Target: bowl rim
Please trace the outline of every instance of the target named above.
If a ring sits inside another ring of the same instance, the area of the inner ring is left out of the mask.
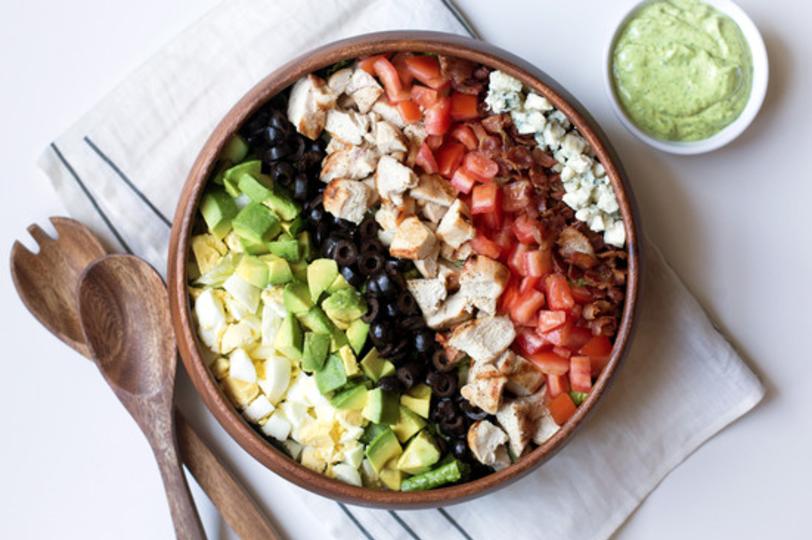
[[[735,120],[716,133],[704,139],[696,141],[670,141],[654,137],[637,126],[627,115],[617,95],[612,71],[614,47],[622,31],[632,17],[648,4],[663,0],[640,0],[632,5],[619,19],[604,52],[604,84],[613,112],[628,131],[647,144],[659,150],[678,155],[693,155],[714,151],[732,142],[747,129],[759,113],[765,99],[769,80],[769,62],[763,39],[756,25],[743,9],[731,0],[700,0],[731,18],[740,28],[750,49],[753,66],[753,77],[750,95],[744,109]]]
[[[327,44],[295,58],[261,80],[236,103],[214,129],[195,160],[181,193],[172,226],[168,255],[167,279],[173,322],[183,363],[198,393],[220,424],[239,445],[262,464],[287,480],[310,491],[329,498],[358,505],[392,509],[430,508],[464,501],[506,486],[532,471],[558,451],[594,408],[607,388],[628,349],[634,331],[640,290],[642,259],[638,212],[626,175],[605,134],[581,104],[548,75],[513,54],[481,41],[447,33],[424,31],[391,31],[365,34]],[[589,396],[575,414],[553,437],[509,467],[471,482],[423,492],[394,492],[351,486],[306,468],[277,449],[245,421],[221,390],[203,359],[199,339],[194,328],[186,280],[191,231],[200,198],[213,169],[216,157],[228,139],[249,116],[274,95],[286,88],[301,76],[344,59],[391,51],[432,52],[460,57],[501,70],[520,79],[526,86],[545,96],[566,115],[595,151],[606,170],[617,197],[627,234],[628,276],[625,302],[620,326],[611,357]]]

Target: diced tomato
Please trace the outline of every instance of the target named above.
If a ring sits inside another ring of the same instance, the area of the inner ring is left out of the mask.
[[[508,259],[508,266],[516,273],[522,276],[526,276],[527,274],[524,254],[527,250],[527,246],[523,244],[516,244],[513,249]]]
[[[450,98],[446,97],[440,97],[435,104],[425,110],[424,122],[428,135],[444,135],[448,130],[451,124],[450,107]]]
[[[501,229],[502,223],[503,213],[501,209],[501,199],[498,204],[499,204],[494,212],[479,215],[480,221],[488,230],[495,231]]]
[[[387,96],[390,102],[396,103],[410,99],[410,92],[405,89],[396,69],[388,59],[382,57],[375,60],[373,64],[374,71],[381,81],[384,87]]]
[[[480,142],[481,143],[485,138],[490,137],[488,133],[482,125],[478,122],[474,123],[470,123],[469,125],[472,129]]]
[[[516,212],[524,210],[531,204],[533,191],[532,186],[529,181],[523,180],[509,183],[503,186],[504,195],[503,200],[503,207],[506,212]]]
[[[462,144],[454,142],[448,142],[436,150],[435,154],[440,174],[446,177],[451,177],[456,169],[460,166],[465,152],[465,148]]]
[[[540,351],[526,357],[527,359],[534,363],[544,374],[561,375],[566,374],[569,369],[570,365],[569,359],[561,356],[551,351]]]
[[[420,85],[414,84],[411,89],[411,99],[424,109],[427,109],[436,103],[439,98],[439,94],[436,90]]]
[[[559,273],[548,275],[545,281],[545,287],[549,303],[552,309],[568,311],[574,306],[574,301],[569,284],[565,276]]]
[[[540,277],[544,276],[548,268],[544,260],[544,253],[540,250],[533,250],[525,253],[526,265],[527,271],[529,276]]]
[[[502,228],[493,235],[493,240],[500,246],[503,255],[507,256],[515,245],[511,231],[512,223],[509,217],[506,217]]]
[[[479,232],[471,241],[471,248],[477,253],[495,260],[498,259],[501,253],[501,249],[499,245],[485,236],[485,235]]]
[[[480,116],[478,109],[478,97],[474,95],[455,92],[451,94],[451,116],[454,121],[462,121],[475,119]]]
[[[520,295],[514,303],[511,310],[511,318],[516,322],[523,325],[528,325],[537,314],[539,310],[543,307],[545,301],[544,294],[538,291],[532,289]]]
[[[425,141],[424,141],[419,149],[415,159],[416,165],[422,168],[424,172],[431,174],[435,174],[439,171],[437,162],[431,149]]]
[[[497,309],[501,313],[509,313],[515,301],[518,297],[519,293],[517,285],[514,283],[510,283],[505,289],[499,299]],[[536,341],[543,342],[545,341],[539,335]]]
[[[578,354],[588,356],[592,361],[592,376],[598,376],[608,362],[610,358],[613,346],[608,337],[604,336],[593,336],[578,350]]]
[[[576,320],[580,319],[582,315],[583,307],[582,305],[576,303],[573,306],[569,311],[570,314],[573,319]]]
[[[568,349],[562,347],[556,346],[552,347],[552,351],[560,356],[564,357],[569,359],[572,355],[574,353]]]
[[[416,103],[409,99],[396,104],[404,123],[409,124],[417,122],[422,118],[422,115],[420,109]]]
[[[527,357],[542,350],[548,344],[540,336],[528,328],[517,329],[517,335],[513,343],[515,350],[522,356]],[[507,312],[509,310],[499,311],[503,313]],[[502,296],[504,298],[505,294],[504,292]]]
[[[374,64],[377,60],[381,58],[386,58],[382,55],[374,55],[372,56],[366,57],[359,60],[357,67],[363,70],[372,75],[375,75]]]
[[[406,59],[406,65],[415,78],[432,88],[441,88],[446,82],[442,75],[438,60],[435,56],[421,55],[413,55]]]
[[[396,69],[403,85],[407,87],[411,85],[414,79],[413,75],[406,65],[406,59],[412,56],[411,53],[405,52],[399,52],[393,56],[391,62]]]
[[[573,416],[577,408],[568,393],[561,393],[550,401],[548,407],[553,420],[560,426],[562,425]]]
[[[550,398],[554,398],[557,396],[570,391],[568,375],[564,374],[555,375],[547,374],[547,388]]]
[[[593,377],[598,377],[609,362],[609,356],[604,358],[591,358],[592,374]]]
[[[460,124],[451,131],[451,137],[464,145],[467,150],[475,150],[478,146],[478,140],[472,129],[468,125]]]
[[[538,290],[539,278],[535,277],[527,276],[522,279],[520,283],[519,290],[520,294],[524,294],[530,291],[534,290]],[[543,292],[542,290],[538,292]]]
[[[465,194],[470,193],[476,183],[476,179],[467,172],[463,168],[459,167],[454,172],[449,183],[459,192]]]
[[[473,189],[471,206],[470,210],[472,215],[495,213],[501,211],[501,190],[498,184],[494,183],[476,185]]]
[[[443,145],[444,141],[444,137],[441,135],[428,135],[425,140],[426,144],[428,145],[430,149],[435,150],[439,149]]]
[[[586,287],[576,286],[570,286],[571,293],[575,302],[579,304],[584,304],[589,303],[592,299],[592,295],[590,291]]]
[[[570,370],[569,374],[571,387],[573,391],[580,392],[589,392],[592,387],[591,374],[592,368],[589,356],[572,356],[570,360]]]
[[[499,173],[499,167],[497,163],[489,158],[483,153],[476,151],[466,153],[463,163],[466,168],[477,176],[486,179],[492,179]]]
[[[591,332],[585,328],[575,326],[573,320],[569,318],[564,324],[550,331],[540,333],[545,339],[554,345],[566,348],[572,351],[578,351],[591,337]],[[548,296],[548,303],[550,301]]]
[[[513,231],[519,241],[525,244],[530,244],[534,243],[541,244],[543,235],[542,232],[542,224],[537,220],[532,218],[525,214],[521,214],[514,222],[513,227]]]
[[[539,313],[539,332],[548,332],[560,327],[566,322],[567,316],[565,312],[561,311],[548,310],[544,310]]]

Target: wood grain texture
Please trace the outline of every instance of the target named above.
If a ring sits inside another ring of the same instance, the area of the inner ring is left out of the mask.
[[[174,386],[177,363],[175,338],[170,325],[166,290],[160,276],[145,262],[133,256],[108,255],[92,263],[81,275],[77,292],[80,318],[87,345],[105,379],[139,426],[152,447],[163,481],[177,538],[199,540],[206,538],[180,463],[174,426]]]
[[[583,106],[548,75],[515,55],[480,41],[444,33],[409,31],[367,34],[327,45],[298,57],[269,75],[248,92],[223,118],[200,151],[183,188],[175,214],[168,255],[168,282],[172,315],[182,359],[196,388],[213,414],[242,447],[267,467],[299,486],[327,497],[356,504],[388,508],[424,508],[455,503],[483,495],[517,480],[543,463],[562,447],[597,404],[609,385],[626,352],[635,327],[634,323],[640,289],[641,261],[637,211],[629,185],[619,160],[605,135]],[[627,294],[619,329],[611,359],[596,382],[590,395],[569,421],[547,442],[524,456],[512,466],[469,483],[425,492],[406,493],[374,490],[351,486],[316,473],[296,463],[257,434],[239,414],[220,389],[203,360],[202,349],[193,325],[190,302],[186,287],[187,263],[190,251],[190,237],[199,201],[221,149],[249,116],[276,94],[285,89],[303,75],[342,60],[391,51],[429,52],[460,57],[501,70],[521,80],[527,87],[548,98],[555,107],[565,113],[589,143],[604,166],[615,191],[627,234],[628,268]]]
[[[85,357],[90,358],[90,352],[81,329],[75,292],[82,272],[91,263],[107,254],[104,247],[86,226],[70,218],[54,217],[49,218],[59,236],[51,238],[38,225],[31,225],[28,230],[39,246],[39,253],[33,253],[16,241],[11,251],[11,273],[18,295],[35,318],[61,340]],[[280,539],[280,535],[255,500],[233,474],[208,447],[185,419],[179,410],[175,408],[176,429],[182,459],[207,495],[218,508],[226,523],[245,540]]]

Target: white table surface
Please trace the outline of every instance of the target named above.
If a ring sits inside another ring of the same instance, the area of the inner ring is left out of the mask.
[[[665,479],[616,536],[623,539],[741,538],[809,538],[806,523],[812,492],[812,359],[802,341],[812,333],[812,217],[808,203],[812,198],[810,115],[812,45],[810,4],[799,0],[740,0],[764,35],[771,64],[770,87],[763,110],[749,130],[729,147],[702,157],[674,157],[649,149],[624,130],[610,112],[602,80],[603,49],[616,19],[631,0],[600,1],[461,0],[459,4],[486,39],[530,60],[570,89],[598,118],[623,158],[637,197],[645,229],[769,389],[761,406],[710,441]],[[24,311],[7,274],[0,282],[5,383],[0,394],[0,538],[170,538],[171,525],[154,463],[143,438],[91,365],[51,337]],[[3,169],[0,244],[5,259],[15,238],[24,238],[26,225],[65,212],[33,162],[43,148],[127,74],[218,0],[71,1],[4,0],[0,25],[0,153]],[[290,501],[272,511],[292,539],[314,537],[298,502]],[[280,481],[268,472],[252,481],[271,486]],[[236,460],[250,466],[250,458],[237,452]]]

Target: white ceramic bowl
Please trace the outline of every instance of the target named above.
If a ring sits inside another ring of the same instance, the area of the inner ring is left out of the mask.
[[[705,139],[687,142],[662,140],[652,137],[635,125],[627,115],[616,95],[612,72],[613,52],[616,41],[629,20],[636,14],[639,9],[655,0],[645,0],[633,6],[622,18],[616,28],[608,45],[605,56],[605,83],[612,108],[625,127],[640,139],[655,148],[669,153],[686,155],[703,153],[715,150],[729,143],[741,134],[752,122],[762,105],[767,89],[769,74],[768,60],[765,47],[760,32],[746,13],[736,4],[730,0],[703,0],[708,4],[730,17],[740,28],[750,48],[753,66],[753,75],[751,92],[747,104],[737,119],[717,133]]]

